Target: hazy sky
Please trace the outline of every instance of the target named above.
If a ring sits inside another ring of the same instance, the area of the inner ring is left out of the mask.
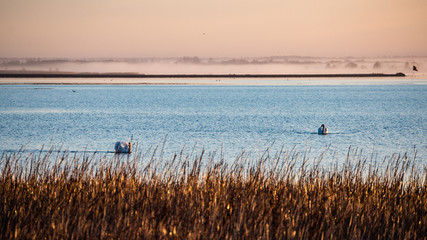
[[[427,0],[0,0],[0,57],[170,57],[185,56],[214,57],[239,57],[287,55],[336,56],[427,55]]]

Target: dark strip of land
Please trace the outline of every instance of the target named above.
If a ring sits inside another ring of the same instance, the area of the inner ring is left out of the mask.
[[[379,77],[405,77],[406,75],[400,72],[393,74],[378,73],[356,74],[148,74],[126,73],[66,73],[56,72],[52,73],[46,72],[0,72],[0,78],[348,78],[346,77],[355,78],[363,78],[370,77],[368,78]]]

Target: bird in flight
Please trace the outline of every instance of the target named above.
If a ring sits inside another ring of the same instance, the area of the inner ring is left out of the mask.
[[[418,71],[416,66],[413,66],[413,71]]]

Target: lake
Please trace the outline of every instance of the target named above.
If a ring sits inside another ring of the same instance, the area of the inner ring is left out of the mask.
[[[240,86],[114,85],[1,85],[0,93],[0,151],[17,151],[23,146],[28,151],[52,148],[79,152],[84,151],[94,151],[109,154],[117,140],[129,141],[132,136],[140,151],[146,152],[160,144],[166,158],[183,150],[187,152],[204,150],[209,153],[220,152],[230,161],[243,152],[257,157],[270,148],[273,155],[281,149],[298,151],[316,157],[327,149],[331,159],[343,159],[349,148],[362,150],[362,154],[380,159],[400,153],[417,151],[417,158],[426,163],[427,137],[427,85],[305,86]],[[329,129],[329,135],[317,135],[317,129],[324,123]]]

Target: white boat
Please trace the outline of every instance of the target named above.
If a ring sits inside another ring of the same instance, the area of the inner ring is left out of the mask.
[[[127,143],[122,141],[118,141],[116,142],[114,147],[115,151],[115,153],[131,153],[132,149],[132,140],[133,136],[132,135],[130,142]]]

